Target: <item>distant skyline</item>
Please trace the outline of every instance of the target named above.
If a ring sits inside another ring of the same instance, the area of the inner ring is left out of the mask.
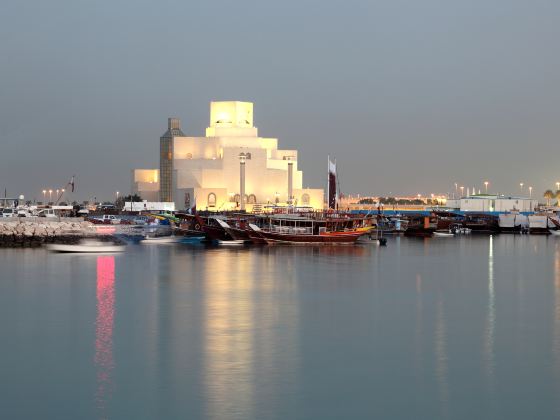
[[[0,145],[0,192],[41,200],[41,190],[61,188],[76,174],[76,199],[114,199],[116,190],[125,196],[131,189],[130,171],[134,168],[158,166],[159,136],[165,131],[167,117],[179,117],[186,135],[202,136],[208,123],[211,100],[238,100],[255,102],[255,124],[262,136],[277,137],[281,148],[298,148],[306,187],[325,187],[327,154],[337,159],[343,194],[407,195],[454,192],[454,183],[484,191],[484,181],[489,181],[489,192],[520,194],[520,181],[537,197],[560,181],[558,150],[560,127],[560,59],[556,45],[560,35],[560,2],[508,0],[456,2],[443,0],[341,1],[225,1],[200,2],[131,0],[86,2],[68,1],[5,2],[0,8]]]

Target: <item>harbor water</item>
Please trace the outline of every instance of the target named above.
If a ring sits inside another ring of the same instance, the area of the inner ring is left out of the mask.
[[[560,419],[560,238],[531,235],[468,236],[456,238],[389,238],[387,248],[366,244],[332,247],[275,246],[224,248],[192,244],[131,245],[119,255],[52,255],[44,249],[0,249],[0,402],[2,419],[405,419]]]

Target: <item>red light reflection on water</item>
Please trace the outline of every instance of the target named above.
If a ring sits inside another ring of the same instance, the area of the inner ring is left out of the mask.
[[[95,356],[94,360],[97,371],[97,392],[96,396],[99,408],[104,409],[110,397],[112,389],[111,375],[114,364],[113,358],[112,343],[114,319],[114,292],[115,270],[115,261],[114,256],[99,256],[97,259],[97,312],[96,325]]]

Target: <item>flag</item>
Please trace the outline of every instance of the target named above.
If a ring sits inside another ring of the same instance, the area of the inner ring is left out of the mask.
[[[329,174],[332,174],[336,176],[336,160],[333,164],[329,157],[328,161],[329,163]]]

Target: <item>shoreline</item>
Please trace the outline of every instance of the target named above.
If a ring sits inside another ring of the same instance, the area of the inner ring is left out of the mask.
[[[0,247],[38,247],[43,244],[52,243],[76,243],[83,238],[99,237],[95,230],[92,223],[84,221],[80,218],[74,218],[72,219],[52,221],[45,220],[41,221],[13,220],[0,220]]]

